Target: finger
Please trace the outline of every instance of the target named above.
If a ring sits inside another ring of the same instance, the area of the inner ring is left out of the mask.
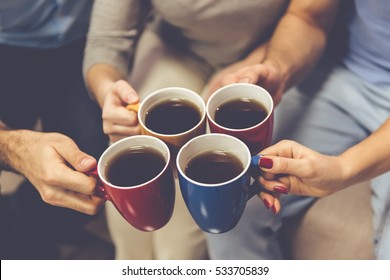
[[[135,111],[131,111],[126,108],[127,107],[121,106],[117,106],[113,107],[109,108],[105,108],[103,109],[102,118],[104,122],[113,123],[129,126],[133,126],[138,124],[138,119],[137,114]]]
[[[63,189],[57,188],[49,187],[41,194],[42,198],[45,202],[55,206],[69,208],[79,212],[84,213],[89,215],[93,215],[97,213],[101,208],[104,204],[105,200],[93,195],[86,195]]]
[[[211,81],[204,87],[208,90],[206,92],[207,96],[211,96],[217,89],[221,87],[220,79],[219,78],[217,79],[212,78]]]
[[[76,170],[82,172],[86,172],[94,168],[97,164],[96,159],[89,155],[81,151],[73,141],[69,138],[66,138],[61,141],[55,143],[54,147],[59,156],[72,166]]]
[[[286,157],[293,157],[293,151],[297,146],[301,146],[301,145],[294,141],[290,140],[282,140],[277,143],[266,148],[260,152],[260,154],[265,155],[281,156]]]
[[[137,126],[126,126],[118,124],[112,124],[104,123],[103,126],[103,130],[105,134],[110,135],[116,134],[121,135],[124,137],[130,136],[132,135],[136,135],[140,133],[140,128],[137,124]]]
[[[59,163],[51,169],[47,180],[47,184],[89,195],[94,193],[96,183],[96,179],[88,176],[83,173],[91,170],[96,167],[97,163],[94,158],[79,150],[77,146],[70,138],[68,141],[58,141],[54,146],[59,158]]]
[[[238,74],[238,82],[249,83],[253,83],[255,84],[260,83],[265,80],[268,75],[268,72],[265,66],[261,64],[257,64],[244,68],[242,72]]]
[[[266,208],[271,210],[274,214],[278,214],[280,212],[281,208],[281,206],[279,196],[278,194],[272,194],[264,192],[260,192],[258,196],[262,199],[264,204]]]
[[[260,192],[258,195],[259,198],[263,201],[264,205],[267,209],[271,209],[272,206],[273,208],[275,198],[271,194],[264,192]]]
[[[127,136],[120,134],[109,134],[108,137],[109,135],[109,140],[111,144],[112,144],[122,139],[127,137]]]
[[[131,127],[119,125],[120,124],[114,124],[112,128],[113,128],[112,133],[113,134],[120,134],[128,136],[135,135],[141,134],[140,133],[140,127],[138,126],[131,126]]]
[[[94,194],[96,189],[97,179],[92,176],[88,176],[85,174],[72,169],[65,163],[61,163],[52,170],[52,174],[46,182],[47,185],[58,187],[79,193],[86,195],[90,195]]]
[[[287,174],[295,176],[302,178],[306,178],[310,173],[310,166],[305,159],[298,159],[281,157],[269,156],[264,156],[259,160],[259,165],[262,170],[269,173],[278,174]]]
[[[221,79],[221,85],[224,86],[231,84],[236,83],[239,81],[240,77],[235,73],[230,73],[232,74],[228,74]]]
[[[113,86],[113,91],[124,103],[129,104],[133,104],[139,102],[139,98],[136,92],[130,85],[130,84],[123,80],[118,80]]]
[[[279,214],[281,210],[281,203],[279,197],[278,197],[276,198],[275,198],[273,207],[271,208],[274,214]]]
[[[274,192],[281,194],[285,194],[289,193],[291,185],[290,186],[290,181],[287,177],[279,178],[279,180],[268,180],[263,177],[259,177],[258,181],[265,189],[269,191]]]
[[[263,172],[262,177],[266,179],[267,180],[271,180],[275,179],[276,176],[274,176],[276,175],[268,172]]]

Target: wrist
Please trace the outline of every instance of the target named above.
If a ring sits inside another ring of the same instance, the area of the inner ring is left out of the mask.
[[[24,155],[28,152],[29,147],[25,144],[27,140],[31,138],[31,133],[36,133],[31,131],[25,130],[4,130],[0,132],[0,165],[6,169],[15,171],[23,173],[23,159]]]
[[[113,66],[106,64],[96,64],[89,69],[87,73],[87,81],[98,103],[101,108],[103,107],[104,101],[107,95],[116,81],[123,79],[119,72]]]
[[[355,162],[356,160],[351,159],[347,153],[344,153],[337,157],[339,164],[342,180],[343,181],[345,185],[351,185],[355,183],[357,175],[356,171]]]
[[[264,65],[268,68],[270,72],[275,73],[279,76],[280,80],[282,83],[286,83],[289,79],[291,75],[290,76],[291,71],[287,64],[277,59],[273,58],[266,58],[263,62]]]

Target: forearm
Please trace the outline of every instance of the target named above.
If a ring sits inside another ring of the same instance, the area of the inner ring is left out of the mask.
[[[92,13],[83,62],[83,73],[89,89],[93,92],[100,105],[102,105],[102,96],[101,92],[107,92],[105,89],[109,83],[127,77],[129,66],[131,63],[136,42],[140,32],[147,13],[148,7],[144,7],[147,1],[124,0],[123,1],[95,0],[94,7]],[[98,79],[102,79],[101,83]]]
[[[390,170],[390,147],[389,143],[390,135],[390,117],[380,128],[363,141],[344,152],[340,157],[344,165],[346,182],[349,185],[370,179],[375,177]]]
[[[22,156],[24,152],[25,148],[24,142],[25,136],[28,131],[22,130],[0,130],[0,169],[16,171],[20,172],[21,167],[21,163],[23,162]]]
[[[284,90],[301,81],[317,62],[321,55],[326,44],[327,34],[333,23],[338,5],[338,1],[330,0],[308,1],[310,0],[296,0],[291,2],[290,6],[280,21],[267,45],[267,48],[263,63],[272,65],[280,70]]]
[[[100,107],[103,107],[103,105],[106,95],[109,91],[113,84],[114,83],[119,80],[124,79],[123,75],[113,66],[109,64],[105,64],[95,64],[87,71],[86,78],[87,83],[90,89],[93,93]]]

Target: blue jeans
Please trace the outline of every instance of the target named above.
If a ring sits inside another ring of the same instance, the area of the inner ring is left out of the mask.
[[[273,142],[275,143],[283,139],[291,139],[322,153],[336,156],[368,136],[380,126],[390,115],[390,86],[379,86],[368,83],[341,65],[326,65],[318,68],[304,84],[287,92],[282,101],[275,111],[275,130]],[[284,218],[302,213],[316,198],[287,195],[282,197],[282,211],[280,215],[275,215],[265,207],[259,199],[251,199],[248,203],[245,211],[238,225],[229,232],[217,235],[208,234],[207,237],[211,259],[279,259],[283,258],[277,236]],[[373,210],[375,255],[379,259],[390,259],[390,172],[372,180],[372,206]],[[384,144],[388,145],[388,140],[384,140]]]

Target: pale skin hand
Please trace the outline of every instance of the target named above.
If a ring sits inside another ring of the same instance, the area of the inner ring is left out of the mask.
[[[227,67],[219,72],[211,78],[207,86],[208,90],[208,96],[211,96],[213,92],[214,92],[221,87],[235,83],[246,83],[257,84],[265,88],[273,97],[275,103],[279,103],[281,99],[284,88],[281,73],[279,66],[270,62],[260,63],[257,62],[264,59],[266,52],[267,44],[264,44],[254,51],[251,55],[244,59]]]
[[[129,83],[122,79],[121,75],[119,73],[113,66],[105,64],[95,64],[87,73],[87,81],[95,96],[102,110],[103,128],[104,133],[108,135],[111,142],[115,142],[127,136],[136,135],[140,133],[138,121],[136,112],[126,109],[126,104],[133,104],[140,101],[136,92]]]
[[[0,130],[0,164],[23,174],[35,187],[45,202],[52,205],[69,208],[86,214],[93,215],[97,213],[104,203],[104,200],[94,195],[96,183],[96,178],[83,174],[97,166],[96,160],[92,157],[79,150],[76,144],[69,138],[63,135],[56,133],[43,133],[24,130]]]
[[[265,160],[272,160],[272,168],[261,168],[263,172],[259,180],[260,184],[266,189],[277,194],[277,196],[266,193],[262,193],[258,196],[267,204],[277,213],[281,210],[280,200],[278,199],[280,194],[292,194],[319,197],[326,196],[340,190],[345,187],[346,170],[341,159],[335,156],[327,156],[316,152],[293,141],[284,140],[260,152],[264,155]]]
[[[293,194],[320,197],[331,194],[343,188],[345,183],[341,180],[346,179],[345,170],[340,157],[323,155],[300,144],[294,141],[284,140],[262,151],[265,155],[264,157],[272,160],[272,168],[261,168],[264,173],[259,182],[269,190],[274,191],[274,187],[279,186],[285,188],[288,192]],[[281,177],[276,177],[272,175],[280,175]]]
[[[268,162],[272,159],[272,168],[269,162],[267,168],[264,168],[264,161],[259,163],[264,174],[258,180],[266,189],[277,194],[276,196],[266,193],[262,193],[259,195],[262,200],[266,200],[270,207],[275,206],[275,212],[280,212],[280,203],[278,195],[288,193],[292,194],[319,197],[326,196],[355,184],[375,177],[390,170],[390,150],[389,146],[384,144],[386,139],[390,139],[390,117],[380,128],[364,140],[348,149],[339,156],[329,156],[318,153],[293,141],[284,140],[260,152]]]
[[[285,14],[278,23],[274,32],[269,41],[256,49],[246,58],[242,61],[223,70],[220,75],[216,76],[210,83],[210,88],[209,95],[211,95],[218,87],[233,83],[244,82],[260,85],[270,92],[273,97],[275,106],[279,103],[284,92],[289,88],[302,80],[315,64],[321,55],[326,42],[327,33],[332,25],[338,7],[339,1],[331,0],[292,0]]]

